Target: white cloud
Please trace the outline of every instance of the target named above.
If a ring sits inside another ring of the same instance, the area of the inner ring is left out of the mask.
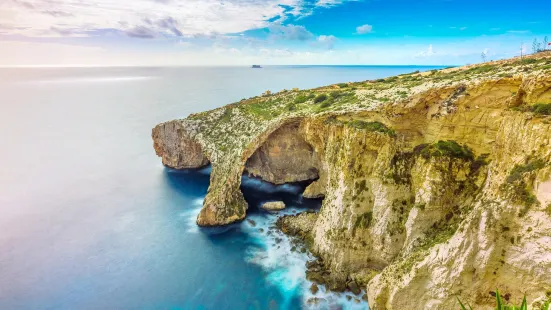
[[[278,17],[284,19],[286,14],[300,14],[301,9],[305,4],[300,0],[150,0],[44,0],[5,0],[0,7],[0,18],[5,33],[32,36],[57,36],[67,34],[89,35],[98,31],[113,30],[148,39],[153,34],[175,36],[216,33],[220,34],[237,33],[252,29],[263,28],[271,24],[268,20]],[[61,33],[55,29],[64,31],[66,33]],[[287,11],[285,7],[292,8]]]
[[[413,57],[420,58],[427,57],[431,57],[436,55],[438,54],[434,52],[433,46],[434,45],[430,44],[427,50],[419,52],[420,53],[415,54],[415,56]]]
[[[291,25],[293,24],[282,26],[284,25],[276,24],[268,28],[273,38],[289,40],[306,41],[313,39],[314,35],[310,32],[303,26]]]
[[[316,2],[316,6],[323,7],[329,7],[341,4],[345,2],[352,1],[359,1],[357,0],[317,0]]]
[[[335,36],[331,35],[320,35],[317,39],[317,43],[321,46],[328,49],[333,49],[336,41],[337,39]]]
[[[290,57],[294,55],[295,53],[288,49],[268,49],[264,48],[259,51],[262,56],[270,58],[276,57]]]
[[[373,27],[371,26],[373,25],[366,24],[365,25],[359,26],[356,28],[356,32],[359,34],[366,34],[372,32]]]

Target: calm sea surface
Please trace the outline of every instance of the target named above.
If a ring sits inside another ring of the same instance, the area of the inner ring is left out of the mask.
[[[314,87],[337,82],[359,81],[432,68],[424,67],[271,67],[256,69],[226,68],[0,68],[0,309],[307,309],[306,301],[311,297],[304,274],[308,254],[291,252],[289,241],[275,231],[267,234],[277,217],[257,210],[257,204],[270,199],[283,199],[291,206],[287,213],[308,208],[319,208],[320,202],[301,200],[302,184],[275,187],[253,179],[244,179],[244,190],[251,205],[250,216],[256,225],[246,221],[223,230],[201,230],[194,224],[209,184],[209,168],[191,172],[172,171],[163,167],[152,149],[151,130],[157,123],[217,107],[270,90]],[[344,295],[326,294],[323,289],[317,296],[325,298],[319,307],[367,308],[366,304],[347,302]]]

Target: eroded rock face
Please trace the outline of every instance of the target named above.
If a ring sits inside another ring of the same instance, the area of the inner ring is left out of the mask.
[[[318,160],[314,150],[304,139],[299,132],[299,123],[295,122],[284,126],[278,129],[268,137],[266,141],[248,160],[246,164],[246,171],[253,176],[259,177],[266,181],[276,184],[281,184],[300,181],[313,180],[318,178]]]
[[[180,121],[172,121],[160,124],[152,130],[152,136],[154,143],[154,148],[157,155],[162,158],[163,164],[174,169],[180,169],[199,168],[208,165],[209,161],[203,152],[201,145],[191,138],[183,125]]]
[[[245,218],[247,205],[239,189],[242,172],[248,172],[274,183],[318,179],[305,190],[305,197],[325,197],[319,214],[282,217],[278,224],[283,230],[306,239],[329,273],[322,280],[338,290],[352,282],[367,290],[370,307],[374,309],[452,309],[457,307],[456,295],[477,309],[490,309],[494,299],[487,293],[497,288],[518,298],[525,294],[537,306],[547,299],[546,292],[551,291],[551,196],[549,188],[551,171],[551,117],[530,113],[530,106],[537,103],[551,103],[551,77],[547,71],[533,71],[528,75],[516,74],[525,71],[523,67],[504,78],[499,74],[487,79],[457,80],[425,87],[389,104],[372,105],[373,96],[392,94],[392,88],[379,84],[355,91],[356,102],[349,93],[333,96],[334,102],[324,107],[306,101],[309,95],[288,93],[258,98],[181,120],[183,131],[172,128],[157,129],[155,149],[168,166],[186,166],[177,153],[188,144],[195,155],[198,145],[212,162],[211,184],[197,224],[208,226],[228,224]],[[337,88],[311,91],[330,94]],[[200,156],[196,156],[195,165],[205,162]]]

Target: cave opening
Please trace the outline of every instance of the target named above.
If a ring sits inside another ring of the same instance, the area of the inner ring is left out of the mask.
[[[307,199],[302,196],[305,189],[320,177],[319,171],[320,163],[314,147],[305,140],[300,129],[300,123],[294,122],[282,126],[273,132],[268,137],[248,159],[245,165],[244,173],[242,177],[241,190],[249,206],[248,212],[256,212],[263,203],[271,201],[283,201],[285,205],[308,209],[320,209],[322,199]]]

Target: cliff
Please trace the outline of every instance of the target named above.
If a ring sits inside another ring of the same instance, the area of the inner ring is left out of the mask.
[[[288,91],[252,98],[216,109],[158,125],[153,131],[155,149],[165,165],[178,169],[199,167],[212,163],[210,187],[197,223],[203,226],[225,225],[245,218],[247,205],[240,190],[241,175],[248,173],[273,183],[315,180],[305,191],[305,197],[324,197],[322,208],[317,216],[299,217],[294,226],[308,225],[301,234],[327,270],[331,283],[357,283],[367,290],[370,307],[374,309],[451,309],[457,307],[456,295],[477,308],[491,308],[493,297],[488,293],[496,289],[519,300],[525,293],[536,309],[551,299],[551,74],[551,53],[541,53],[531,58],[506,60],[479,65],[403,75],[379,80],[333,85],[312,90]]]

